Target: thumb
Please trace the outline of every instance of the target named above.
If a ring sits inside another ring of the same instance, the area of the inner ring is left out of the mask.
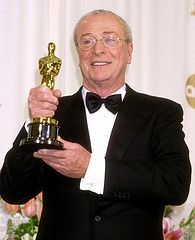
[[[75,149],[77,145],[76,143],[71,142],[64,140],[59,136],[58,137],[58,142],[59,140],[62,144],[63,142],[63,148],[66,149]]]
[[[61,91],[59,89],[55,89],[52,91],[54,96],[58,98],[62,97],[61,96]]]

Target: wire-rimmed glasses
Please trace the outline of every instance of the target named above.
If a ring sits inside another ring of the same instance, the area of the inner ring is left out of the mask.
[[[82,36],[78,43],[77,41],[76,47],[77,46],[84,51],[88,51],[90,50],[96,45],[97,41],[100,41],[104,47],[109,48],[107,49],[112,49],[118,46],[118,43],[121,41],[126,41],[127,43],[127,40],[118,37],[114,34],[110,34],[112,35],[105,35],[99,38],[96,37],[92,35],[87,35]]]

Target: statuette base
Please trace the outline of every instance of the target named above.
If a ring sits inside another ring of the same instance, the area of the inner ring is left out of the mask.
[[[56,149],[61,150],[63,149],[63,145],[60,141],[56,140],[47,139],[37,138],[38,139],[30,138],[26,139],[23,139],[20,143],[20,147],[22,151],[29,152],[34,152],[39,150],[40,149]]]
[[[32,152],[36,151],[39,149],[44,149],[42,148],[49,149],[63,149],[63,143],[57,140],[59,127],[58,126],[58,121],[54,119],[45,117],[46,118],[41,117],[39,118],[34,118],[32,123],[28,123],[28,134],[27,138],[21,140],[20,143],[20,148],[25,151]]]

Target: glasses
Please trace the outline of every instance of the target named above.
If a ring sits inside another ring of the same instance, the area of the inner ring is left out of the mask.
[[[84,51],[88,51],[90,50],[96,45],[97,41],[101,41],[102,45],[107,48],[109,49],[113,49],[118,46],[119,41],[126,41],[127,43],[127,40],[116,37],[118,36],[112,35],[107,35],[99,38],[99,39],[93,36],[82,36],[79,42],[78,41],[76,46],[77,46]]]

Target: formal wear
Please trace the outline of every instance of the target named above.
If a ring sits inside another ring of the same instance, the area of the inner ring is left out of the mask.
[[[150,96],[138,93],[127,86],[126,94],[115,120],[108,145],[105,158],[105,176],[103,194],[98,194],[92,191],[80,189],[80,180],[66,177],[57,172],[40,160],[32,157],[32,153],[24,153],[19,148],[19,141],[26,136],[26,129],[22,128],[6,158],[0,176],[0,189],[2,197],[10,203],[23,203],[42,191],[43,195],[43,210],[37,240],[44,240],[162,240],[162,221],[164,206],[168,204],[173,205],[182,204],[188,196],[191,170],[188,149],[184,141],[184,135],[181,124],[183,113],[180,105],[170,100]],[[55,117],[59,121],[60,129],[60,136],[65,140],[78,143],[91,152],[91,147],[84,104],[81,89],[72,96],[61,97]]]
[[[113,112],[107,109],[105,105],[101,103],[98,96],[98,102],[100,102],[100,107],[96,104],[93,99],[91,104],[92,108],[92,111],[89,110],[87,106],[90,103],[87,103],[87,94],[93,94],[83,87],[82,91],[82,95],[85,108],[88,130],[90,139],[91,151],[92,151],[90,161],[86,172],[84,178],[81,179],[80,185],[80,189],[92,191],[98,193],[103,193],[104,186],[105,172],[105,158],[108,144],[113,126],[117,115],[115,111]],[[119,109],[126,93],[126,86],[124,85],[114,93],[113,92],[114,96],[119,96],[120,102],[119,100],[118,108],[116,103],[111,102],[111,106],[114,106],[114,111],[117,107],[119,111]],[[107,97],[110,99],[113,95]],[[96,109],[96,111],[93,110]]]

